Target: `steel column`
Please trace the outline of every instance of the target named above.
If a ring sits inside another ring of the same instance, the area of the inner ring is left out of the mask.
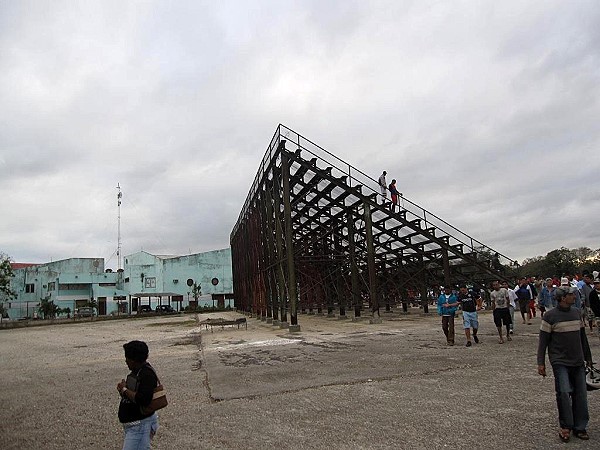
[[[286,253],[288,280],[287,288],[290,312],[290,325],[298,325],[297,310],[297,291],[295,271],[293,246],[292,235],[292,223],[290,197],[290,182],[289,159],[286,151],[282,151],[282,166],[283,188],[284,213],[285,225],[285,235]]]

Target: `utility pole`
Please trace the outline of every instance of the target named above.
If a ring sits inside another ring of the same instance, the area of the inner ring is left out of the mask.
[[[122,194],[119,182],[117,188],[118,192],[117,196],[118,212],[118,235],[117,256],[118,262],[117,269],[122,269],[121,258],[121,202]]]

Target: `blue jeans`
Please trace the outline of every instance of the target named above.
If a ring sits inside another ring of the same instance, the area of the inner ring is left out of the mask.
[[[125,435],[123,450],[149,450],[150,448],[151,439],[158,428],[158,417],[156,413],[151,416],[139,421],[133,422],[130,424],[123,424]]]
[[[463,311],[463,323],[464,329],[467,329],[472,327],[474,330],[478,329],[478,317],[477,312],[469,312]]]
[[[587,400],[587,393],[585,375],[585,366],[570,367],[572,366],[556,365],[552,366],[554,372],[556,397],[559,415],[560,428],[578,431],[582,431],[586,430],[589,418]]]

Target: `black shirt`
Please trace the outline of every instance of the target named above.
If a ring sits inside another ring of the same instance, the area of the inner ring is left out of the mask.
[[[462,310],[465,312],[476,312],[476,308],[477,304],[476,303],[477,297],[473,294],[469,292],[465,294],[459,292],[458,299],[462,306]]]
[[[118,415],[120,423],[126,423],[135,421],[150,417],[153,413],[146,415],[141,413],[140,407],[149,405],[152,400],[153,394],[158,382],[157,376],[154,371],[148,363],[147,363],[138,370],[132,371],[127,378],[127,388],[136,392],[135,401],[131,401],[126,397],[122,395],[119,407]]]

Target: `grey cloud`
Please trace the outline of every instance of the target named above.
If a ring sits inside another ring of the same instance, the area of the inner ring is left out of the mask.
[[[0,249],[20,260],[40,261],[70,256],[111,256],[116,248],[116,182],[123,186],[123,251],[149,250],[167,254],[227,247],[231,230],[276,125],[282,122],[374,177],[387,168],[407,197],[506,255],[523,259],[565,245],[600,246],[585,211],[598,212],[597,204],[585,201],[582,193],[598,192],[597,163],[590,157],[600,144],[598,88],[598,12],[594,2],[482,2],[265,2],[196,2],[124,4],[120,2],[9,3],[0,13],[0,192],[10,213],[0,225]],[[539,221],[565,204],[575,226],[567,220]],[[556,178],[550,174],[561,167],[570,167],[574,177]]]

